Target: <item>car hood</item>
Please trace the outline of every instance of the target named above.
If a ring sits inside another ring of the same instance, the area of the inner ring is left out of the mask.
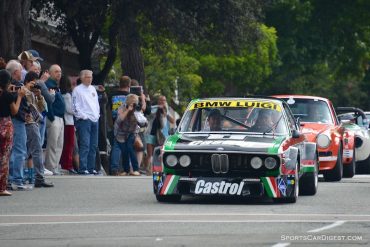
[[[165,142],[164,149],[166,151],[186,150],[191,151],[202,151],[229,152],[227,151],[262,153],[277,154],[279,149],[286,137],[284,136],[258,135],[236,134],[182,134],[178,133],[169,137]]]
[[[331,128],[333,128],[334,125],[330,124],[316,123],[302,123],[302,125],[301,130],[303,134],[308,135],[306,134],[311,134],[315,136],[319,135],[318,134],[323,132]]]

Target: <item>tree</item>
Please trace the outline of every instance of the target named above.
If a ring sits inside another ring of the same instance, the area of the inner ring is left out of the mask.
[[[48,0],[32,1],[32,5],[38,14],[42,11],[52,20],[59,23],[57,28],[62,31],[62,36],[60,39],[60,45],[63,46],[71,39],[79,52],[78,56],[79,60],[80,69],[92,69],[92,54],[97,45],[98,41],[102,38],[102,34],[108,21],[107,33],[108,47],[107,58],[103,67],[100,71],[94,71],[94,81],[97,83],[103,83],[111,68],[116,58],[117,44],[117,39],[119,25],[113,9],[116,9],[119,1],[103,0],[77,0],[73,1],[63,0],[58,1]]]
[[[361,104],[364,95],[361,91],[360,81],[364,78],[370,54],[370,46],[366,45],[370,42],[370,33],[368,28],[370,24],[369,2],[360,0],[352,1],[336,1],[335,5],[331,0],[276,0],[271,2],[266,12],[266,22],[268,26],[273,26],[277,29],[279,54],[281,58],[282,65],[274,71],[269,82],[270,87],[268,93],[299,93],[312,94],[331,98],[336,103],[345,104]]]
[[[0,56],[4,57],[6,60],[13,59],[24,50],[29,50],[31,42],[29,27],[29,12],[31,4],[31,0],[2,0],[0,3]]]
[[[116,9],[121,13],[120,18],[123,25],[120,30],[119,41],[119,45],[121,49],[121,54],[122,70],[128,75],[139,80],[143,84],[145,84],[144,65],[143,57],[141,52],[142,42],[142,33],[150,31],[155,36],[162,36],[180,43],[205,44],[218,44],[223,47],[217,51],[223,53],[238,52],[245,43],[254,43],[258,38],[258,30],[255,25],[260,16],[262,8],[263,2],[255,0],[251,1],[233,0],[206,0],[200,1],[194,0],[182,1],[160,0],[126,0],[121,2],[121,9]]]

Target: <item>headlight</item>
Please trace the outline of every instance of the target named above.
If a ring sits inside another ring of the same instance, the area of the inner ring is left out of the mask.
[[[252,168],[256,169],[260,169],[258,168],[262,167],[262,159],[256,156],[251,159],[251,164]]]
[[[274,169],[276,167],[277,163],[275,159],[271,157],[267,157],[264,162],[266,168],[269,169]]]
[[[180,165],[183,167],[188,167],[190,165],[191,161],[191,159],[189,155],[182,155],[179,160]]]
[[[166,162],[168,166],[172,167],[176,166],[176,165],[178,161],[176,156],[174,155],[168,155],[166,158]]]
[[[331,141],[330,137],[325,134],[319,134],[317,138],[317,145],[321,148],[326,148],[330,145]]]

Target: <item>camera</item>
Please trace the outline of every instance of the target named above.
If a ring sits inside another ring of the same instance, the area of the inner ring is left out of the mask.
[[[141,96],[143,92],[143,90],[142,86],[131,86],[130,89],[130,94],[136,94],[137,96]]]
[[[36,83],[33,87],[34,89],[38,89],[41,90],[41,86],[40,85]]]

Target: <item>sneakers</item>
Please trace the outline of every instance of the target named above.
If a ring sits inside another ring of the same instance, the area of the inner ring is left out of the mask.
[[[69,169],[68,171],[70,175],[74,175],[79,173],[78,172],[72,168],[73,169]]]
[[[78,174],[81,175],[90,175],[90,173],[86,170],[84,171],[79,171]]]
[[[53,175],[53,172],[45,168],[44,169],[44,175],[51,176]]]
[[[91,171],[89,171],[89,174],[94,175],[98,175],[98,172],[95,170]]]
[[[129,175],[134,176],[141,176],[141,175],[139,171],[134,171],[129,173],[131,174]]]
[[[46,182],[45,180],[36,180],[35,185],[35,187],[39,188],[42,187],[54,187],[54,184],[50,182]]]
[[[33,186],[32,185],[18,184],[20,185],[12,183],[11,185],[10,183],[10,189],[14,191],[29,191],[33,189]]]

